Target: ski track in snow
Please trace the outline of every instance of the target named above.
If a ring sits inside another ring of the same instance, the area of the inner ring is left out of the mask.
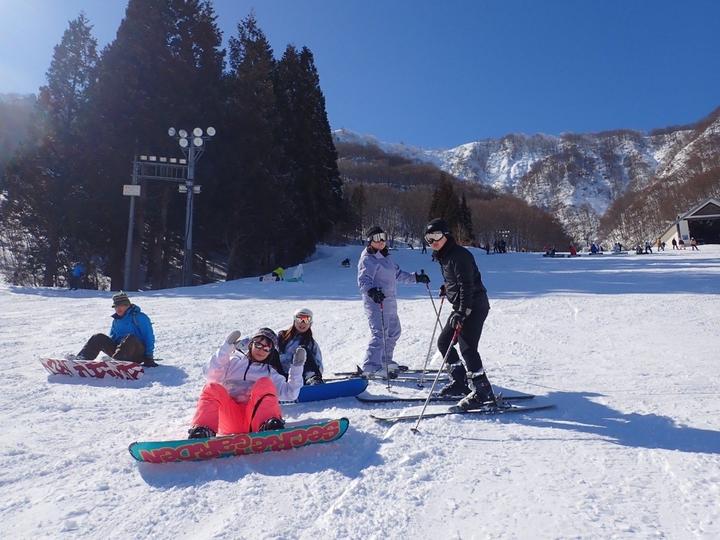
[[[479,418],[452,416],[422,420],[419,435],[410,430],[414,423],[382,425],[369,418],[371,411],[389,413],[422,408],[398,403],[368,405],[351,398],[285,406],[284,415],[293,422],[347,416],[352,425],[340,441],[291,451],[202,462],[160,465],[135,463],[125,449],[135,440],[184,438],[203,381],[202,368],[213,351],[235,327],[247,332],[259,326],[288,327],[294,309],[305,305],[315,311],[314,333],[323,350],[327,372],[351,370],[361,361],[369,333],[355,282],[356,270],[340,268],[342,258],[358,259],[360,247],[322,248],[306,263],[304,283],[262,283],[252,278],[221,284],[131,294],[131,298],[153,319],[162,367],[148,370],[141,381],[90,381],[48,376],[36,358],[78,351],[89,335],[110,329],[110,293],[21,288],[0,283],[0,355],[4,363],[0,400],[3,407],[0,482],[0,535],[4,538],[207,538],[219,539],[410,538],[720,538],[720,406],[718,401],[717,330],[720,319],[720,246],[703,246],[701,250],[649,255],[547,260],[538,254],[476,255],[492,303],[480,348],[491,382],[499,389],[538,394],[537,402],[552,401],[558,408],[533,413]],[[399,309],[403,330],[394,359],[417,368],[424,364],[435,319],[424,287],[400,285]],[[441,281],[438,267],[417,250],[398,250],[392,254],[404,270],[427,270],[435,292]],[[370,393],[387,394],[386,384],[371,381]],[[411,384],[394,384],[390,392],[417,392]],[[430,365],[438,367],[442,359],[434,351]]]

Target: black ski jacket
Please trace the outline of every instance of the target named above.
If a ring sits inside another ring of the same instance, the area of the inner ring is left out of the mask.
[[[456,243],[453,237],[448,237],[446,243],[441,250],[435,252],[434,257],[439,261],[445,284],[447,297],[455,310],[465,315],[469,315],[470,311],[477,301],[487,296],[487,290],[482,282],[481,276],[474,258],[470,251]]]

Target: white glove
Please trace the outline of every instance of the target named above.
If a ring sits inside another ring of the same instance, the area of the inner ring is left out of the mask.
[[[292,365],[295,366],[304,366],[306,359],[307,354],[305,349],[302,347],[298,347],[295,352],[293,356]]]
[[[241,337],[241,331],[237,330],[234,330],[227,336],[226,341],[225,339],[226,344],[233,344],[237,342]]]

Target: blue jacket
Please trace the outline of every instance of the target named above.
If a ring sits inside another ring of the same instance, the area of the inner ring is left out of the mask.
[[[138,337],[145,346],[145,357],[153,357],[155,340],[151,321],[148,316],[142,313],[139,306],[132,304],[125,313],[123,317],[113,314],[113,320],[110,332],[110,338],[118,345],[127,335],[134,335]]]

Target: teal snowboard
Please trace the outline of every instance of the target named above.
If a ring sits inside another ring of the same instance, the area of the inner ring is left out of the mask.
[[[169,441],[134,442],[129,447],[129,451],[133,458],[140,462],[161,463],[188,461],[198,461],[226,457],[292,449],[312,444],[332,442],[343,436],[349,425],[347,417],[327,421],[322,423],[294,426],[279,430],[196,439],[188,439]]]

